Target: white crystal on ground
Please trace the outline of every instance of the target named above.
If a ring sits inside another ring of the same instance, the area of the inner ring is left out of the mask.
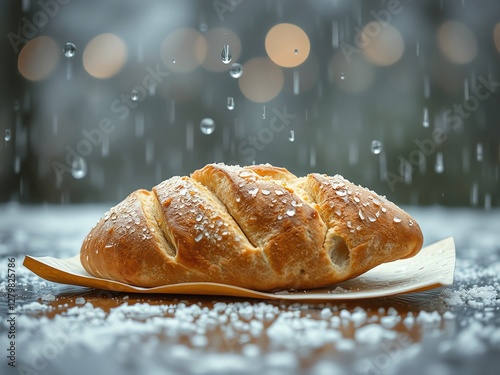
[[[352,314],[351,313],[350,319],[354,324],[355,327],[358,327],[365,323],[367,320],[367,314],[365,310],[360,308],[356,308]]]
[[[443,314],[443,318],[447,320],[450,320],[455,318],[455,314],[451,313],[453,312],[447,311]]]
[[[482,335],[483,327],[479,322],[472,322],[471,324],[460,332],[455,339],[457,351],[462,355],[478,355],[484,353],[486,350],[486,344],[480,336]]]
[[[38,364],[37,373],[68,373],[72,371],[76,375],[101,372],[114,373],[134,363],[134,358],[140,357],[147,373],[166,373],[247,375],[253,373],[326,375],[355,373],[358,368],[352,361],[346,368],[340,358],[349,358],[360,363],[359,373],[411,374],[415,372],[455,374],[448,364],[453,362],[457,369],[479,368],[487,356],[500,350],[500,330],[498,323],[500,304],[500,260],[498,254],[499,241],[491,239],[498,231],[500,220],[496,211],[486,220],[480,220],[475,211],[465,210],[450,215],[447,210],[433,209],[416,211],[417,222],[425,224],[426,239],[430,243],[442,238],[444,232],[454,236],[457,244],[457,263],[454,286],[416,296],[418,303],[407,297],[382,299],[371,311],[369,303],[359,302],[364,308],[353,308],[354,303],[319,304],[251,301],[245,302],[215,297],[197,305],[190,296],[186,301],[162,302],[158,299],[141,296],[110,298],[105,305],[117,306],[105,311],[95,299],[85,294],[92,304],[76,296],[82,293],[80,289],[71,297],[61,293],[53,283],[44,281],[21,266],[22,256],[17,257],[16,279],[20,291],[26,288],[36,291],[37,302],[19,303],[16,309],[17,315],[19,363],[25,365]],[[53,256],[64,257],[69,249],[79,248],[88,228],[93,224],[97,212],[106,211],[78,207],[79,219],[74,223],[69,219],[76,213],[60,208],[62,215],[53,215],[49,221],[38,215],[8,216],[31,230],[12,231],[12,240],[20,242],[15,246],[30,248],[34,255],[44,255],[49,245],[54,249]],[[68,229],[68,235],[49,240],[32,231],[50,232],[63,226]],[[53,358],[44,364],[43,350],[57,347]],[[7,265],[4,258],[0,258],[0,275],[5,281]],[[75,358],[86,358],[85,368],[75,368]],[[400,300],[405,300],[412,313],[406,314]],[[399,340],[407,331],[411,337],[406,343]],[[0,243],[0,251],[9,251],[9,244]],[[350,292],[338,286],[333,293]],[[0,292],[6,292],[6,283],[1,281]],[[367,365],[379,363],[388,367],[371,367]],[[4,331],[8,324],[4,320],[0,325]],[[73,297],[77,306],[68,307]],[[383,356],[390,358],[389,362],[382,363]],[[9,237],[1,237],[0,241],[7,241]],[[400,318],[403,323],[393,326]]]
[[[393,339],[396,337],[397,333],[394,331],[386,329],[378,324],[372,323],[359,328],[355,332],[355,338],[358,343],[370,345],[375,345],[379,344],[382,340],[387,339]]]
[[[203,347],[207,346],[208,342],[208,340],[207,336],[198,334],[199,335],[194,335],[191,339],[191,344],[195,347]]]
[[[86,301],[84,297],[77,297],[75,300],[75,304],[80,305],[86,304],[85,303]]]
[[[385,328],[394,328],[400,321],[400,316],[394,315],[387,315],[389,316],[384,316],[380,318],[380,324]]]
[[[42,301],[45,302],[50,302],[55,301],[55,296],[51,294],[45,294],[41,296]]]
[[[332,312],[330,308],[323,308],[320,313],[320,315],[322,319],[327,319],[331,317],[332,316]]]

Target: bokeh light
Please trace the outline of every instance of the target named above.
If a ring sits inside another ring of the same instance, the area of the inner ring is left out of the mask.
[[[402,57],[404,50],[404,41],[400,32],[395,28],[388,24],[373,21],[366,24],[360,36],[362,41],[361,46],[363,44],[362,53],[366,60],[375,65],[382,66],[388,66],[394,64]]]
[[[18,69],[22,76],[27,79],[32,81],[36,81],[44,79],[52,73],[58,64],[61,53],[55,41],[51,38],[47,36],[39,36],[29,41],[20,52],[18,59]]]
[[[310,42],[308,37],[304,30],[294,24],[286,23],[281,23],[270,29],[265,38],[265,46],[267,54],[273,62],[283,67],[294,67],[303,63],[308,57],[310,50]]]
[[[229,70],[232,64],[223,64],[221,60],[221,53],[224,45],[229,45],[230,51],[232,58],[231,62],[237,62],[241,54],[241,42],[239,36],[229,29],[220,27],[211,29],[204,34],[205,36],[208,47],[207,53],[202,65],[207,70],[213,72],[219,72]]]
[[[335,53],[330,62],[328,69],[329,80],[335,83],[335,85],[348,92],[355,93],[365,92],[373,83],[375,75],[373,66],[357,55],[352,55],[348,62],[341,51]]]
[[[243,74],[238,80],[240,89],[247,98],[255,102],[261,103],[269,101],[278,95],[284,84],[284,75],[280,67],[279,67],[266,57],[258,57],[250,60],[243,65]]]
[[[476,38],[468,26],[458,21],[447,21],[442,24],[438,30],[437,39],[438,45],[441,52],[447,59],[456,64],[466,64],[473,60],[476,56],[478,49]]]
[[[96,78],[104,79],[109,78],[115,75],[121,70],[125,63],[127,56],[127,48],[125,43],[121,38],[114,34],[109,33],[106,33],[95,36],[86,46],[83,53],[83,65],[86,71],[91,75]]]
[[[207,42],[204,36],[197,30],[190,28],[181,28],[170,33],[164,40],[161,46],[161,58],[166,67],[172,71],[178,73],[187,73],[197,68],[204,60],[207,54]]]

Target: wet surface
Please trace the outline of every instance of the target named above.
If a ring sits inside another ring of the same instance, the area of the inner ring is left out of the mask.
[[[258,372],[278,374],[379,374],[383,373],[430,374],[497,374],[500,361],[500,212],[467,209],[407,208],[420,224],[428,244],[450,236],[454,237],[457,250],[456,282],[452,287],[395,297],[333,303],[295,303],[282,300],[264,301],[233,298],[127,294],[56,284],[41,279],[22,266],[24,255],[68,257],[78,253],[82,240],[94,223],[110,207],[101,205],[69,206],[34,206],[2,205],[0,209],[0,295],[2,351],[9,350],[8,332],[15,333],[15,368],[8,367],[9,358],[2,358],[2,368],[11,373],[43,374],[138,373],[248,374]],[[8,276],[15,270],[15,303],[8,299]],[[15,317],[14,331],[7,319]]]

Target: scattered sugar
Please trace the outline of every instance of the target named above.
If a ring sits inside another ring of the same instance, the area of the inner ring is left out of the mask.
[[[416,318],[416,322],[426,325],[436,325],[441,323],[441,315],[436,311],[428,312],[421,310],[423,311],[420,311]]]
[[[384,316],[380,318],[380,322],[383,327],[386,328],[394,328],[400,321],[401,320],[400,316],[392,315],[387,315],[389,316]]]
[[[42,304],[36,301],[30,303],[19,306],[16,309],[17,312],[38,312],[43,311],[50,310],[51,306],[47,306],[46,304]]]
[[[55,301],[55,296],[51,294],[45,294],[41,296],[42,301],[45,302],[50,302]]]
[[[403,323],[407,329],[411,329],[414,325],[415,323],[415,319],[412,313],[410,311],[407,316],[403,319]]]
[[[339,339],[335,344],[336,349],[339,351],[344,352],[351,351],[355,349],[356,345],[355,341],[350,339]]]
[[[298,359],[293,353],[286,351],[279,352],[273,352],[266,355],[264,360],[266,365],[273,369],[293,369],[297,368],[299,364]]]
[[[358,343],[362,344],[371,345],[378,345],[382,340],[387,339],[394,339],[398,334],[394,331],[386,329],[380,325],[373,323],[359,328],[355,331],[355,339]]]
[[[80,305],[86,304],[85,303],[86,301],[84,297],[77,297],[75,300],[75,304]]]
[[[261,351],[259,346],[258,346],[254,344],[247,344],[243,346],[242,350],[242,354],[246,357],[248,357],[255,358],[259,356]]]
[[[207,336],[199,334],[195,335],[191,338],[191,344],[195,347],[204,347],[208,345],[208,340]]]
[[[332,312],[330,308],[323,308],[320,313],[320,315],[322,319],[327,319],[331,317],[332,316]]]
[[[481,308],[485,306],[497,306],[497,301],[500,297],[500,288],[492,285],[480,286],[474,285],[471,287],[461,285],[457,290],[447,289],[443,291],[443,299],[446,304],[450,306],[459,306],[467,304],[472,307]]]
[[[459,354],[467,356],[479,355],[485,352],[487,347],[482,337],[487,333],[481,323],[477,322],[472,322],[471,324],[460,332],[458,334],[455,340],[457,345],[455,347]]]
[[[350,319],[354,324],[355,327],[359,327],[367,321],[367,314],[365,310],[360,308],[356,308],[352,314],[351,313]]]
[[[447,311],[443,314],[443,318],[447,320],[451,320],[455,318],[455,314],[451,313],[453,312]]]

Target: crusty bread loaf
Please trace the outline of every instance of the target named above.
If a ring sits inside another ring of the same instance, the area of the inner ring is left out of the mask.
[[[194,172],[191,177],[173,177],[159,184],[150,191],[137,190],[108,212],[96,225],[85,239],[81,249],[81,264],[92,275],[144,287],[187,282],[212,282],[229,284],[259,290],[316,288],[336,283],[357,276],[382,263],[415,256],[422,246],[423,236],[417,223],[404,211],[386,199],[367,189],[353,184],[338,175],[332,177],[314,173],[300,179],[285,169],[266,164],[245,167],[211,164]]]

